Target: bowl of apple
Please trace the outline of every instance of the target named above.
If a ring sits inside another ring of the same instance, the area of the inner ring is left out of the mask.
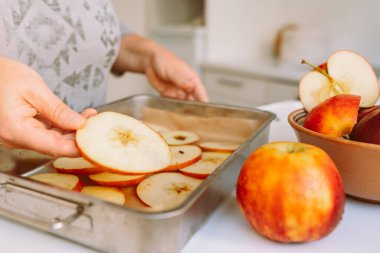
[[[376,105],[379,97],[379,86],[377,77],[371,66],[365,58],[351,51],[342,50],[334,53],[328,58],[327,62],[316,67],[302,78],[299,85],[300,99],[304,107],[288,114],[288,121],[300,142],[318,146],[328,153],[336,165],[343,180],[345,193],[349,196],[362,200],[380,204],[380,106]]]

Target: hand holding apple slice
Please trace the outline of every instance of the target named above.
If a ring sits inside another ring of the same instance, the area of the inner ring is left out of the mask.
[[[76,136],[76,140],[79,150],[86,159],[97,166],[116,173],[127,174],[140,174],[149,173],[161,170],[167,167],[171,162],[170,150],[167,144],[159,134],[143,123],[129,116],[113,112],[103,112],[89,118],[85,127],[77,131]]]
[[[334,53],[328,57],[326,71],[325,69],[308,64],[312,66],[314,70],[305,75],[301,80],[299,86],[299,95],[302,103],[308,112],[318,104],[333,96],[340,94],[351,94],[361,96],[360,107],[369,107],[374,105],[379,96],[379,87],[376,75],[373,69],[366,59],[354,52],[346,50],[342,50]]]
[[[201,150],[198,146],[192,145],[181,145],[179,146],[170,146],[172,161],[171,159],[171,164],[163,171],[175,171],[190,165],[200,160],[202,151]]]
[[[231,142],[203,142],[198,145],[204,150],[208,151],[227,152],[232,152],[236,150],[240,145],[239,143]]]
[[[186,176],[180,173],[172,172],[165,172],[153,175],[145,179],[138,185],[136,190],[138,196],[141,200],[143,202],[149,206],[158,210],[166,210],[174,208],[180,205],[185,199],[189,197],[194,189],[199,186],[202,180],[197,179]]]
[[[101,186],[86,186],[82,188],[81,193],[87,194],[112,203],[120,205],[124,205],[125,201],[125,197],[122,191],[121,192],[118,188]]]
[[[161,134],[162,136],[168,144],[169,145],[184,145],[191,144],[199,140],[199,136],[194,133],[186,131],[172,131],[168,132],[165,132]]]
[[[96,167],[82,157],[74,158],[62,157],[55,160],[52,165],[56,170],[57,172],[62,173],[81,175],[87,175],[94,174],[102,172],[102,170]]]
[[[230,153],[222,152],[203,152],[202,155],[201,160],[189,166],[182,169],[180,169],[180,172],[186,175],[197,178],[202,179],[206,178],[209,175],[217,168],[231,155]]]
[[[308,114],[304,122],[304,127],[319,133],[325,134],[329,136],[340,137],[344,136],[349,135],[355,124],[356,123],[358,114],[360,101],[360,97],[355,95],[347,94],[341,94],[329,98],[312,109]]]
[[[31,179],[44,183],[61,188],[69,190],[77,191],[81,191],[83,184],[77,176],[68,174],[48,173],[40,173],[42,174],[37,174],[30,176]]]
[[[133,175],[119,174],[107,172],[102,172],[102,173],[90,175],[89,176],[90,179],[100,185],[107,186],[121,187],[125,187],[135,185],[142,181],[146,176],[147,175]]]

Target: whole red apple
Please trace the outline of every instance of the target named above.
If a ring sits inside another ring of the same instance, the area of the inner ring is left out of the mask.
[[[354,127],[351,132],[350,137],[351,140],[363,142],[376,144],[380,144],[380,107],[374,107],[374,109],[373,110],[367,109],[370,110],[370,111],[363,116],[361,118]]]
[[[341,219],[343,213],[345,200],[342,180],[335,165],[327,153],[318,147],[307,144],[291,142],[278,142],[265,144],[252,153],[243,166],[238,179],[236,190],[237,201],[243,214],[257,232],[272,240],[286,243],[293,242],[304,242],[318,240],[332,232]]]
[[[357,121],[358,112],[360,103],[360,96],[348,94],[340,94],[329,98],[312,109],[308,114],[304,122],[304,127],[313,131],[331,136],[337,137],[341,137],[349,134]]]
[[[357,123],[358,122],[365,116],[371,112],[375,110],[380,109],[380,105],[376,105],[374,106],[373,106],[365,108],[360,108],[359,111],[357,119]]]

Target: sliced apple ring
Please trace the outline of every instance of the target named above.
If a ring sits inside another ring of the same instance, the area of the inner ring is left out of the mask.
[[[103,170],[93,165],[85,159],[82,157],[74,158],[62,157],[55,160],[52,165],[57,172],[62,173],[80,175],[87,175],[99,173],[103,171]]]
[[[147,125],[151,128],[158,133],[170,132],[168,131],[171,131],[167,128],[163,126],[151,123],[144,123]]]
[[[195,188],[196,188],[201,184],[202,180],[197,179],[175,172],[165,172],[153,175],[143,180],[137,187],[136,191],[138,196],[142,202],[153,208],[157,210],[168,210],[174,208],[178,206],[182,203],[188,198]]]
[[[175,171],[190,165],[200,160],[202,151],[201,150],[198,146],[192,145],[181,145],[179,146],[170,146],[172,161],[171,159],[171,164],[163,171]]]
[[[239,143],[231,142],[203,142],[198,145],[204,150],[209,151],[228,152],[232,152],[236,150],[240,145]]]
[[[186,131],[169,131],[171,132],[166,132],[161,134],[162,136],[169,145],[184,145],[191,144],[199,140],[199,136],[194,133]]]
[[[38,174],[30,176],[31,179],[50,185],[69,190],[76,191],[81,191],[83,184],[80,180],[78,176],[69,174],[47,173],[40,173],[42,174]]]
[[[151,212],[156,210],[144,203],[143,203],[137,195],[136,190],[136,186],[132,186],[128,187],[125,187],[121,188],[121,190],[124,194],[125,198],[125,202],[124,205],[129,208],[132,209],[140,211]]]
[[[116,173],[127,174],[140,174],[149,173],[161,170],[165,168],[169,165],[171,160],[169,147],[163,138],[157,133],[145,124],[138,120],[123,114],[112,112],[102,112],[88,119],[85,127],[81,129],[77,130],[76,137],[77,144],[82,156],[97,166]]]
[[[103,172],[98,174],[89,175],[89,178],[96,183],[103,186],[107,186],[124,187],[135,185],[142,181],[146,176],[147,175],[135,175],[119,174],[107,172]]]
[[[97,186],[84,186],[81,191],[81,193],[88,195],[116,204],[120,205],[124,205],[125,201],[125,197],[122,191],[121,191],[117,188],[113,187]]]
[[[206,178],[209,175],[225,161],[230,155],[230,153],[222,152],[203,152],[202,155],[201,160],[189,166],[179,170],[182,173],[189,176],[197,178],[202,179]]]

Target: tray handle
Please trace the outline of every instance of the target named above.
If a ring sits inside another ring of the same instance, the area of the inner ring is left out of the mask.
[[[77,221],[76,228],[81,228],[88,231],[92,230],[92,222],[91,218],[84,215],[85,205],[84,203],[80,203],[70,200],[60,198],[43,192],[38,191],[22,186],[8,182],[0,183],[0,214],[20,222],[49,231],[57,231]]]

